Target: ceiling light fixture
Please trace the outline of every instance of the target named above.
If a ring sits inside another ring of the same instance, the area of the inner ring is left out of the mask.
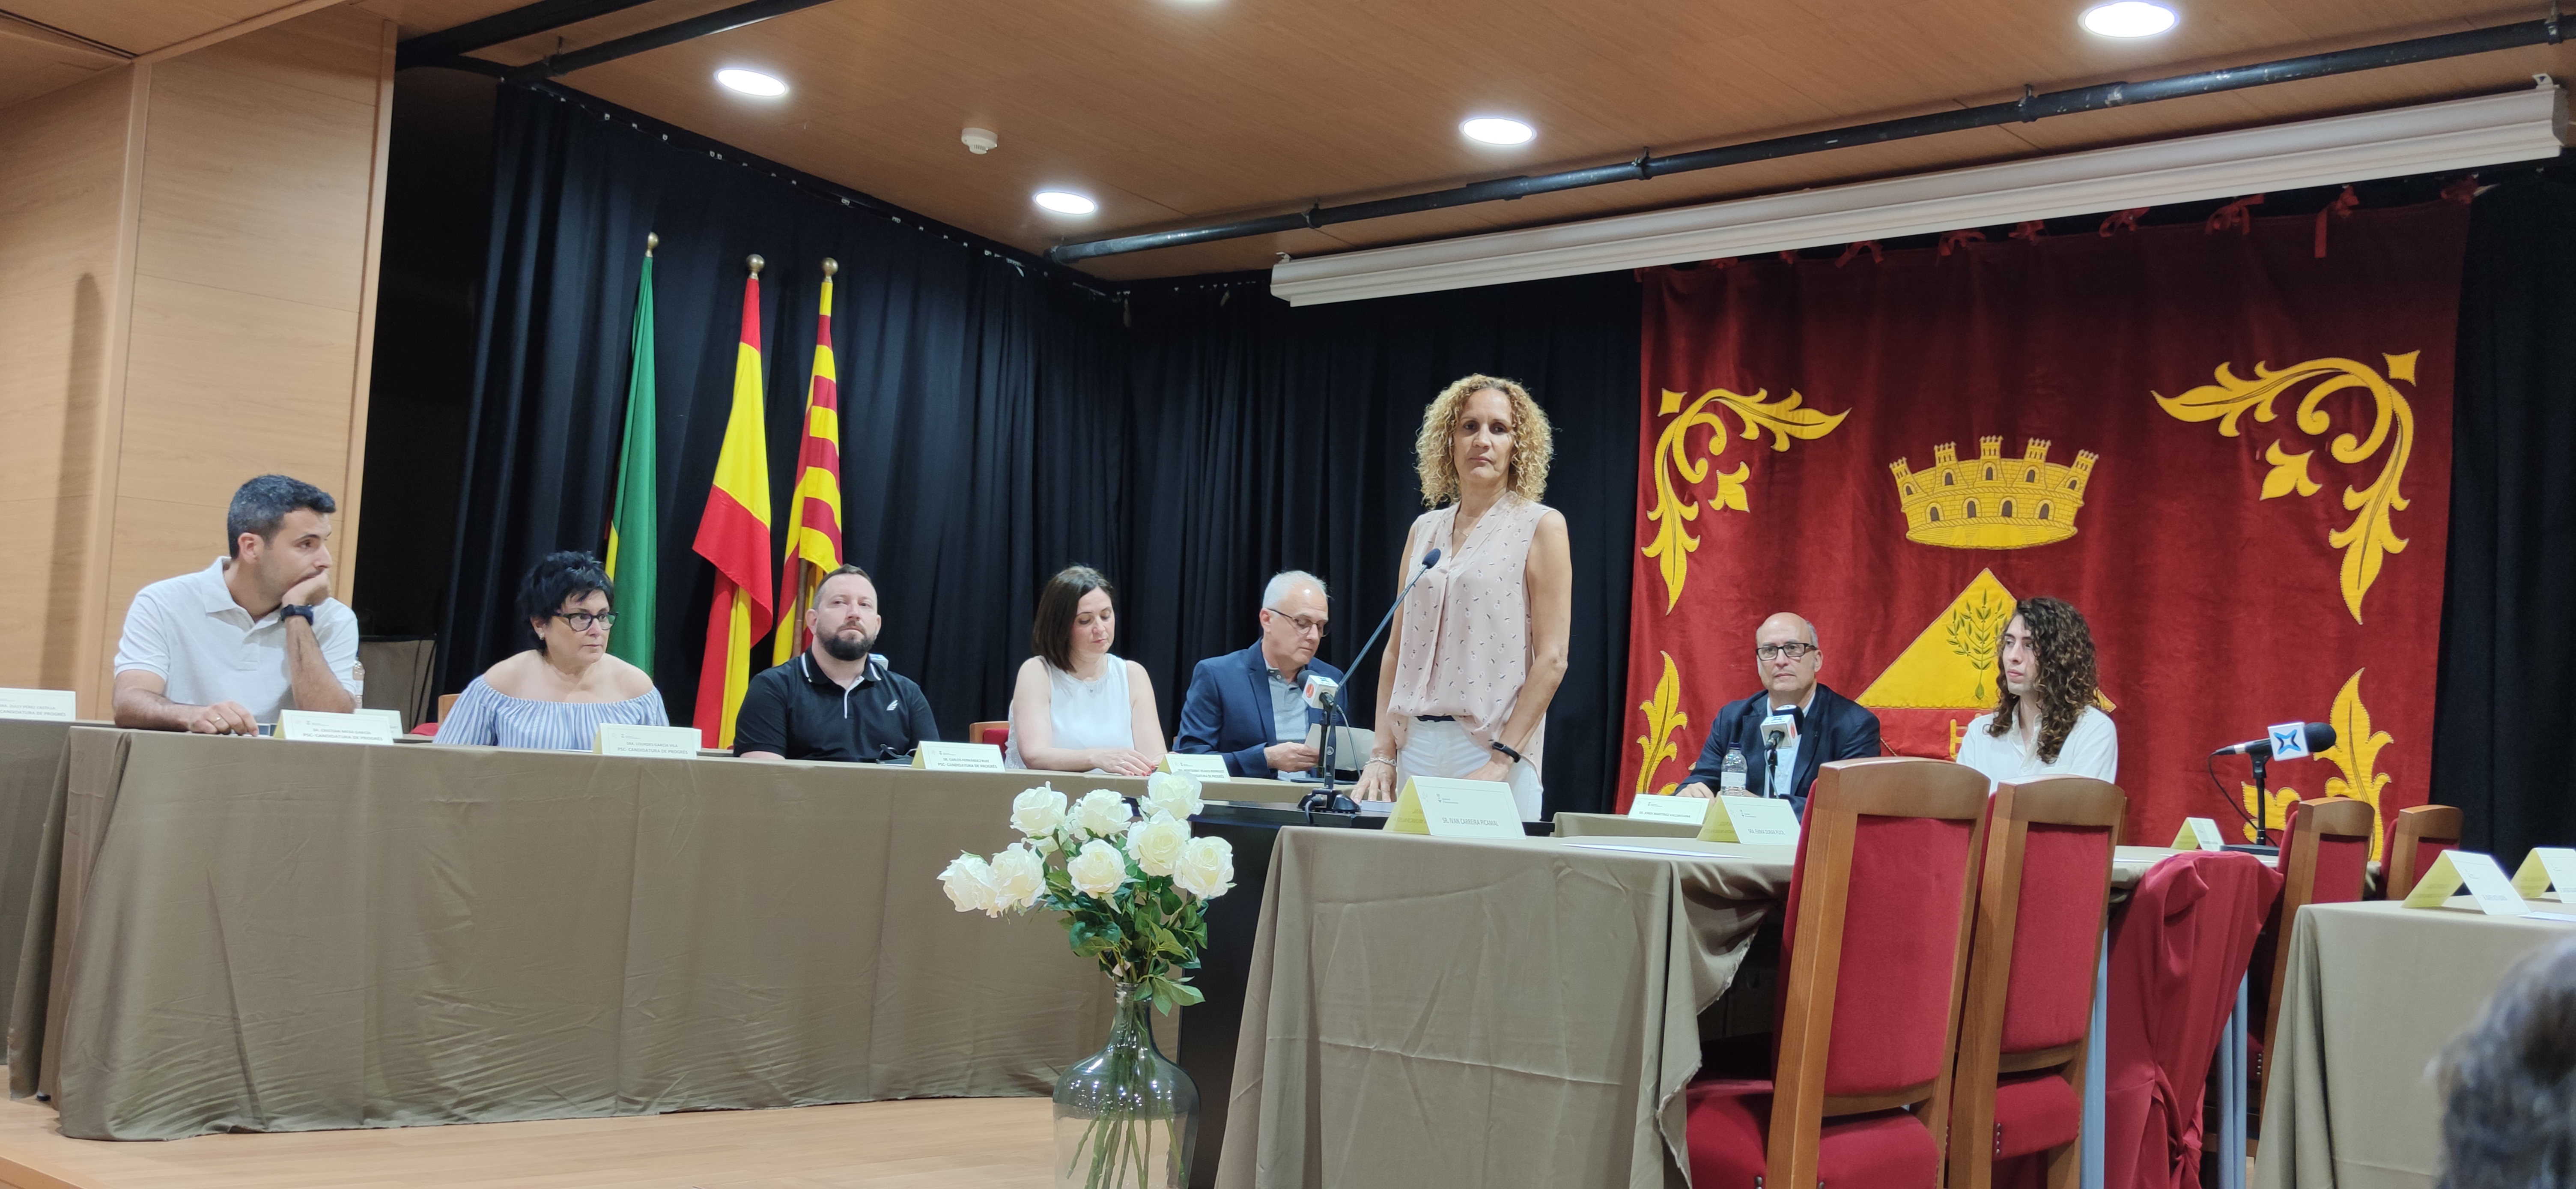
[[[1466,120],[1460,126],[1461,133],[1470,139],[1487,144],[1509,146],[1525,144],[1534,138],[1534,129],[1525,122],[1501,117],[1479,117]]]
[[[2172,8],[2145,0],[2120,0],[2086,9],[2080,16],[2079,23],[2088,31],[2101,36],[2120,38],[2141,38],[2165,33],[2174,27],[2178,19]]]
[[[1097,204],[1092,198],[1076,193],[1059,190],[1043,190],[1033,194],[1033,201],[1039,206],[1051,212],[1068,215],[1087,215],[1097,211]]]
[[[716,71],[715,78],[722,86],[739,93],[760,97],[778,97],[787,93],[788,87],[783,81],[771,75],[746,69],[728,68]]]

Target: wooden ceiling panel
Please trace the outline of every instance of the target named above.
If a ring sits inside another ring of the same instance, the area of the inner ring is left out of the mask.
[[[137,55],[193,38],[284,6],[290,0],[6,0],[7,12]]]

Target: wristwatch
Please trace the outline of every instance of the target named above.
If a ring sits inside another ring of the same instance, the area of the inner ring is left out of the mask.
[[[314,607],[309,605],[282,604],[279,610],[281,624],[286,617],[295,617],[304,619],[310,626],[315,625]]]

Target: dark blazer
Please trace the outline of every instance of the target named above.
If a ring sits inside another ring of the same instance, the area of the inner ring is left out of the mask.
[[[1805,715],[1790,786],[1792,807],[1802,819],[1806,801],[1822,762],[1880,756],[1882,748],[1880,723],[1872,712],[1819,683]],[[1714,719],[1702,753],[1688,779],[1719,789],[1720,770],[1729,743],[1741,747],[1749,765],[1748,783],[1759,790],[1766,772],[1766,753],[1759,726],[1770,710],[1767,691],[1726,704]]]
[[[1197,663],[1180,716],[1176,752],[1224,755],[1230,773],[1243,777],[1273,777],[1263,750],[1274,743],[1304,741],[1273,739],[1276,725],[1268,680],[1269,667],[1257,641],[1253,646]],[[1309,663],[1310,670],[1339,682],[1344,677],[1339,670],[1317,659]],[[1323,721],[1323,710],[1311,706],[1306,709],[1310,727]]]

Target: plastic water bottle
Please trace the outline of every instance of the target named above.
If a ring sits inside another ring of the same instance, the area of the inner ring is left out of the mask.
[[[1749,767],[1747,759],[1739,746],[1730,746],[1721,764],[1721,794],[1726,795],[1744,795],[1747,787]]]

